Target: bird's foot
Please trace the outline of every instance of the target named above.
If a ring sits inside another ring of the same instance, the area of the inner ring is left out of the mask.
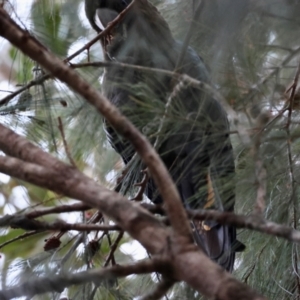
[[[195,228],[199,233],[203,233],[207,231],[210,231],[211,229],[211,227],[206,224],[205,225],[205,221],[196,221],[195,223],[194,221]]]

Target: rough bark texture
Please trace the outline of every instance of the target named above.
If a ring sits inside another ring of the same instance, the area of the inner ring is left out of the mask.
[[[247,286],[239,282],[206,257],[192,242],[188,220],[173,182],[158,156],[149,143],[118,110],[114,107],[94,89],[65,64],[53,55],[27,32],[23,30],[0,7],[0,34],[51,73],[57,78],[66,83],[90,103],[124,136],[131,141],[135,148],[149,168],[165,201],[167,214],[170,219],[173,230],[169,229],[149,213],[138,205],[128,201],[120,195],[101,186],[74,168],[66,165],[43,151],[12,131],[1,125],[0,130],[0,149],[8,156],[0,156],[0,171],[12,176],[55,191],[70,197],[78,199],[91,206],[96,207],[113,219],[119,226],[137,240],[153,255],[161,255],[162,259],[167,259],[169,273],[176,280],[183,280],[207,297],[213,299],[264,299]],[[1,220],[0,224],[4,224],[6,220]]]

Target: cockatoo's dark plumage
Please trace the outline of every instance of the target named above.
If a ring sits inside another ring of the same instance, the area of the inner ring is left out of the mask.
[[[229,127],[226,113],[220,104],[201,89],[184,80],[179,83],[166,74],[159,72],[147,72],[137,69],[112,66],[105,70],[103,90],[107,98],[114,104],[153,142],[158,139],[157,150],[172,176],[180,193],[185,208],[212,208],[224,211],[233,211],[235,198],[234,187],[234,175],[235,171],[232,148],[228,133]],[[103,40],[104,50],[107,58],[113,61],[152,68],[174,71],[182,50],[182,44],[174,40],[168,25],[154,6],[146,0],[138,0],[112,31],[109,38]],[[222,225],[212,221],[205,222],[192,222],[195,240],[207,255],[227,270],[232,272],[235,256],[234,246],[236,239],[236,229],[230,226]],[[99,32],[125,8],[130,4],[131,0],[86,0],[86,14],[93,28]],[[190,46],[186,52],[182,62],[176,72],[187,75],[202,82],[209,83],[209,75],[202,60]],[[119,136],[112,127],[106,124],[107,134],[111,144],[127,164],[135,154],[130,144]],[[162,200],[151,178],[144,192],[153,203],[160,203]],[[126,180],[134,185],[140,176],[141,164],[133,163],[131,179]],[[159,129],[164,115],[163,127]]]

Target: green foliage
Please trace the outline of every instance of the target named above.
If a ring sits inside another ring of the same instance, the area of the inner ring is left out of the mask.
[[[13,63],[12,67],[16,73],[16,78],[13,78],[20,84],[25,84],[31,80],[33,79],[32,73],[32,69],[34,65],[34,64],[31,59],[30,59],[14,47],[12,47],[9,52],[10,58],[12,59]]]
[[[236,212],[247,215],[252,214],[255,203],[258,183],[255,166],[254,143],[260,137],[258,156],[263,162],[267,173],[267,188],[265,217],[275,222],[299,228],[299,195],[298,182],[300,173],[299,164],[300,137],[299,130],[299,102],[295,102],[289,126],[290,132],[287,131],[288,114],[279,112],[288,98],[285,91],[293,81],[299,60],[300,48],[299,38],[300,24],[298,20],[299,5],[294,1],[284,0],[280,1],[262,0],[256,3],[252,1],[226,0],[207,2],[199,18],[193,24],[193,33],[190,43],[204,59],[211,72],[212,82],[238,116],[238,121],[232,122],[231,137],[235,154],[237,181]],[[5,106],[0,107],[1,121],[24,135],[47,151],[69,163],[62,135],[58,128],[58,116],[62,119],[66,143],[77,167],[104,185],[112,187],[122,167],[122,163],[106,140],[101,117],[88,105],[64,85],[51,79],[26,91],[33,99],[24,103],[19,95]],[[238,255],[234,275],[272,299],[298,299],[300,293],[297,289],[299,261],[297,245],[278,238],[247,230],[239,230],[238,238],[246,245],[246,251]],[[59,268],[70,271],[76,271],[103,265],[111,248],[106,237],[100,240],[100,250],[92,257],[88,257],[86,245],[95,238],[94,232],[85,237],[85,246],[70,252],[78,237],[72,233],[64,234],[60,248],[52,252],[43,252],[44,239],[50,237],[49,233],[40,233],[1,248],[7,273],[3,273],[2,282],[13,284],[35,275],[51,275]],[[95,35],[83,25],[79,16],[82,1],[58,1],[42,0],[33,2],[28,28],[43,44],[62,58],[67,57],[84,40]],[[140,119],[149,118],[149,128],[143,128],[154,140],[158,137],[163,138],[183,122],[193,122],[186,118],[186,111],[175,101],[167,114],[165,126],[158,134],[157,129],[165,112],[165,106],[161,99],[155,99],[144,83],[140,82],[134,86],[124,87],[135,91],[136,96],[133,100],[139,107],[139,113],[134,116],[133,123],[139,127]],[[71,299],[82,299],[95,291],[93,299],[132,299],[150,290],[158,279],[153,276],[133,276],[120,280],[116,284],[104,283],[97,290],[94,286],[72,287],[68,290]],[[5,200],[1,208],[1,215],[10,202],[14,187],[21,185],[26,189],[28,205],[39,209],[68,203],[69,199],[61,199],[53,193],[31,185],[11,179],[0,184],[1,194]],[[162,1],[155,1],[170,25],[175,37],[184,39],[192,18],[191,1]],[[19,85],[40,77],[42,70],[34,72],[35,64],[12,46],[9,51],[13,71],[10,80]],[[200,299],[199,295],[180,282],[168,294],[168,299]],[[79,70],[80,74],[101,91],[100,78],[103,72],[102,68],[88,67]],[[22,230],[8,229],[0,233],[0,244],[24,234]],[[133,197],[137,189],[131,185],[141,174],[134,174],[135,178],[125,178],[122,191]],[[117,264],[132,261],[136,257],[123,253],[119,248],[116,253]],[[95,45],[91,51],[91,60],[99,60],[102,54],[99,46]],[[58,294],[39,297],[34,299],[59,299]],[[85,62],[87,57],[85,53],[76,59],[76,63]],[[159,75],[155,74],[152,79],[159,85]],[[9,273],[17,274],[12,282]],[[79,216],[76,221],[84,221],[85,217]],[[111,234],[112,243],[117,235]],[[122,243],[130,241],[127,236]],[[265,116],[267,120],[262,123],[261,119]],[[14,210],[21,211],[15,205]],[[231,120],[235,117],[229,114]]]

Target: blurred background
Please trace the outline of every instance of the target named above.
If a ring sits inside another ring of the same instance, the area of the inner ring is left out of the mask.
[[[207,0],[201,12],[193,22],[194,11],[200,0],[152,0],[167,21],[175,37],[183,41],[190,27],[192,33],[190,44],[203,59],[209,70],[214,86],[226,101],[228,114],[231,124],[231,137],[234,148],[237,177],[236,212],[247,215],[253,212],[258,187],[266,185],[266,205],[264,216],[269,220],[297,228],[299,224],[300,127],[300,90],[296,89],[293,105],[289,102],[291,90],[300,60],[300,0]],[[78,168],[102,184],[113,188],[123,163],[106,140],[100,116],[82,99],[57,80],[50,79],[32,85],[8,101],[6,97],[42,76],[43,70],[6,41],[0,38],[0,114],[1,122],[23,135],[60,159],[68,162],[58,118],[61,118],[68,148]],[[71,231],[58,238],[59,232],[35,232],[22,238],[25,232],[19,229],[6,229],[0,231],[0,244],[1,288],[21,282],[33,276],[50,275],[62,269],[76,271],[105,265],[113,243],[120,238],[118,233],[105,234],[101,233],[80,234]],[[299,246],[285,240],[247,230],[240,230],[237,238],[246,245],[246,250],[237,256],[234,274],[238,279],[252,286],[270,299],[300,299]],[[83,1],[41,0],[30,1],[13,0],[3,2],[11,16],[59,57],[63,60],[82,47],[95,36],[85,16]],[[9,214],[65,204],[70,204],[76,201],[0,174],[0,215]],[[130,276],[117,282],[108,282],[96,287],[92,285],[70,288],[62,294],[56,293],[32,299],[119,299],[136,299],[150,289],[160,278],[154,274],[150,276]],[[145,250],[136,242],[124,235],[114,256],[115,263],[123,263],[147,257]],[[82,213],[67,213],[45,216],[44,220],[49,221],[60,218],[69,222],[87,222],[94,214],[93,210]],[[177,284],[165,299],[201,299],[200,295],[183,284]],[[101,91],[101,78],[104,68],[86,67],[77,70],[82,76]],[[100,46],[97,42],[89,51],[90,62],[104,59]],[[45,241],[54,237],[61,241],[58,247],[49,251],[44,251]],[[77,64],[87,62],[88,52],[84,51],[70,62]],[[256,166],[258,161],[263,163],[266,174],[265,180],[260,178]]]

